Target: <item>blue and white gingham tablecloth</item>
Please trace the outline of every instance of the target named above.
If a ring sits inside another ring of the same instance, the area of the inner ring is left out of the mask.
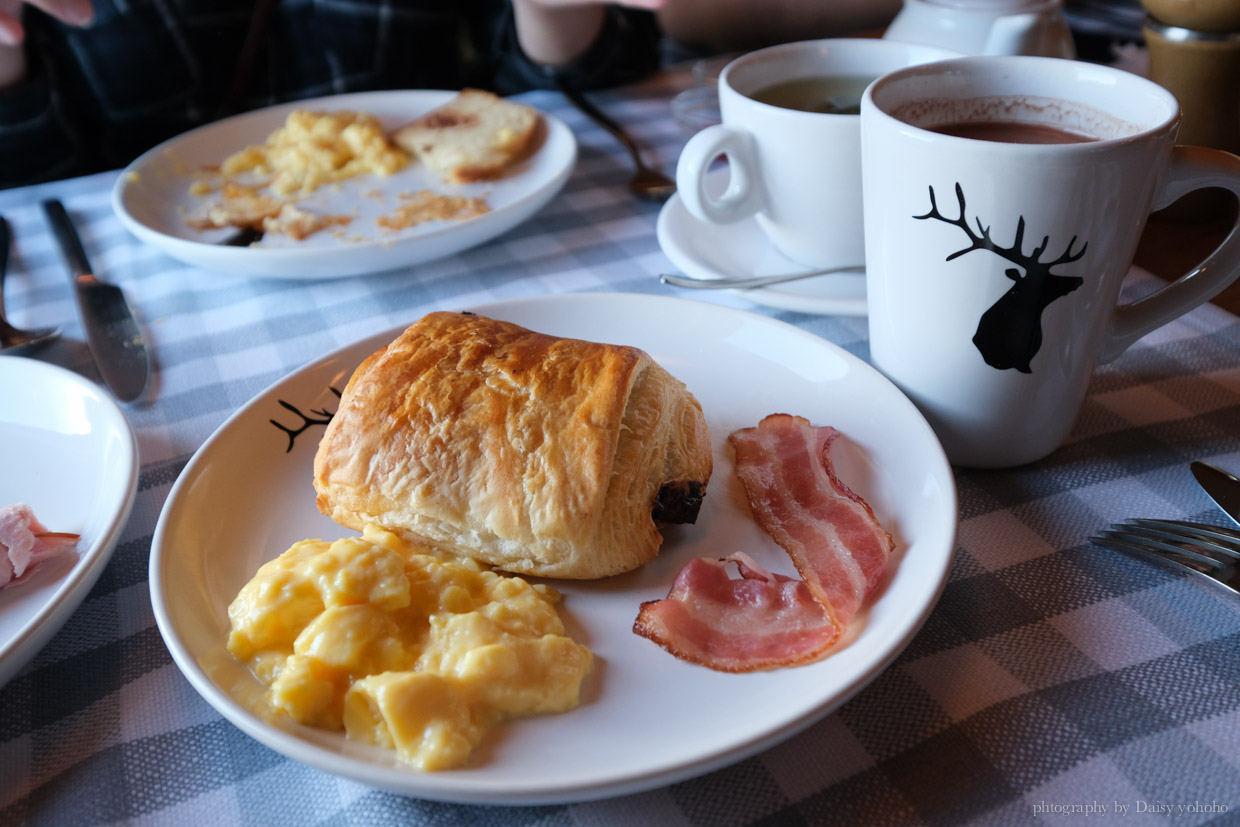
[[[580,143],[580,161],[565,190],[533,219],[492,243],[412,271],[320,282],[241,279],[192,269],[138,242],[123,229],[108,204],[115,172],[0,194],[16,242],[6,301],[16,324],[63,324],[67,338],[51,358],[84,372],[91,371],[69,286],[38,204],[57,195],[76,217],[95,268],[122,287],[148,326],[158,368],[154,401],[126,409],[141,448],[138,500],[112,559],[83,604],[49,645],[0,692],[0,825],[174,824],[697,825],[1240,824],[1240,600],[1189,578],[1090,545],[1089,535],[1131,515],[1226,521],[1191,479],[1187,463],[1201,457],[1240,472],[1240,319],[1209,305],[1151,335],[1098,374],[1070,443],[1046,460],[1016,471],[959,472],[959,552],[944,595],[925,626],[893,666],[838,711],[777,747],[704,777],[613,800],[526,808],[462,806],[403,798],[313,770],[267,749],[221,718],[187,683],[169,657],[152,615],[146,574],[152,534],[170,487],[193,453],[230,414],[265,387],[307,362],[376,331],[411,322],[425,312],[526,295],[590,290],[679,295],[763,312],[807,329],[864,358],[868,355],[866,320],[767,310],[735,294],[691,293],[662,286],[656,275],[672,268],[654,238],[658,206],[635,200],[625,189],[630,163],[614,140],[549,92],[523,98],[569,123]],[[671,170],[685,136],[669,115],[668,99],[690,83],[685,74],[670,74],[637,87],[594,96]]]

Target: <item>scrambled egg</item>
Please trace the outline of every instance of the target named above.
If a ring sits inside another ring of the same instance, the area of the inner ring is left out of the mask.
[[[344,110],[332,112],[296,110],[289,114],[284,125],[269,136],[265,144],[250,146],[228,157],[220,168],[225,177],[247,172],[274,176],[270,189],[281,195],[295,193],[308,194],[322,185],[366,173],[388,176],[409,164],[409,156],[389,141],[380,122],[372,115]]]
[[[377,527],[367,527],[360,538],[301,541],[261,568],[228,608],[232,627],[227,648],[267,686],[269,703],[302,724],[345,731],[350,738],[394,749],[403,760],[424,771],[460,767],[491,727],[506,718],[565,711],[578,706],[580,685],[592,666],[591,651],[567,637],[554,605],[555,590],[496,573],[471,560],[444,561]]]
[[[402,193],[400,197],[402,202],[393,213],[380,216],[376,221],[379,227],[389,230],[397,231],[429,221],[465,220],[488,212],[490,209],[484,198],[461,196],[448,196],[423,189],[413,193]]]

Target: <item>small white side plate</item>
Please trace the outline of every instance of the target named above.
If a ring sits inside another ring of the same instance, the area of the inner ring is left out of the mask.
[[[199,231],[185,224],[185,218],[200,208],[205,199],[189,192],[195,175],[251,144],[262,144],[294,109],[341,110],[370,113],[390,131],[451,99],[457,93],[442,91],[390,91],[343,95],[293,102],[239,115],[200,127],[153,148],[131,163],[117,180],[111,199],[120,221],[139,239],[188,264],[228,274],[291,279],[320,279],[367,274],[404,267],[451,255],[491,240],[531,217],[561,190],[576,163],[576,140],[564,123],[544,112],[534,151],[493,181],[457,185],[444,183],[438,175],[415,162],[389,177],[361,176],[322,187],[302,202],[303,207],[326,214],[356,215],[340,234],[325,229],[300,241],[274,234],[247,248],[219,245],[231,230]],[[450,195],[485,197],[491,211],[466,220],[428,222],[398,231],[383,230],[374,220],[395,210],[402,194],[423,189]]]
[[[112,553],[129,516],[135,498],[138,476],[138,453],[133,433],[122,411],[101,387],[64,368],[21,357],[0,357],[0,428],[0,505],[27,504],[50,531],[80,534],[78,557],[44,563],[26,582],[0,590],[0,686],[12,678],[61,628],[94,585]]]

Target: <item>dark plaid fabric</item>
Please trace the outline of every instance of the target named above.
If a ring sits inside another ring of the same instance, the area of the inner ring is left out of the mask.
[[[95,0],[95,20],[86,28],[67,27],[29,6],[23,14],[29,34],[30,79],[12,90],[0,90],[0,187],[28,184],[122,166],[157,143],[217,117],[229,99],[240,56],[254,17],[255,0]],[[551,85],[546,73],[524,56],[517,42],[508,0],[281,0],[275,4],[258,57],[231,109],[239,112],[281,102],[349,92],[389,89],[458,89],[468,85],[507,94]],[[562,71],[571,82],[584,87],[630,82],[654,72],[659,60],[659,33],[650,13],[610,7],[604,29],[591,49]]]
[[[1240,319],[1209,305],[1149,336],[1097,374],[1072,439],[1051,457],[1025,469],[959,472],[960,524],[957,559],[942,598],[921,631],[893,665],[839,709],[776,747],[704,776],[647,792],[596,802],[530,808],[459,806],[402,798],[309,769],[261,746],[215,714],[174,667],[151,618],[146,565],[157,515],[186,460],[237,406],[309,359],[430,310],[544,292],[617,291],[679,295],[764,312],[821,335],[863,358],[868,356],[866,320],[766,310],[737,295],[670,290],[656,280],[670,265],[654,239],[658,207],[633,199],[623,187],[632,168],[619,145],[549,92],[522,98],[566,120],[580,139],[580,162],[565,191],[534,219],[492,243],[416,270],[326,284],[236,279],[189,269],[138,243],[121,229],[108,204],[114,173],[0,194],[0,211],[12,222],[17,243],[7,302],[18,324],[63,323],[69,340],[54,358],[85,371],[72,298],[37,203],[55,193],[83,220],[87,252],[153,323],[162,386],[154,405],[130,411],[143,456],[138,503],[104,576],[60,634],[0,694],[0,823],[42,825],[138,824],[575,825],[883,825],[1236,824],[1240,817],[1240,599],[1167,569],[1093,546],[1086,538],[1115,521],[1137,515],[1225,522],[1189,475],[1188,462],[1199,457],[1240,472]],[[689,78],[675,73],[632,89],[595,96],[670,169],[685,138],[669,117],[667,101]],[[1137,277],[1128,296],[1151,290],[1151,279]]]

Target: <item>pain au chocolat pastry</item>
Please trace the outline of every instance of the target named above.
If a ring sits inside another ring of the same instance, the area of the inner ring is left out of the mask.
[[[423,317],[387,346],[368,357],[352,375],[315,457],[314,482],[319,510],[339,524],[359,530],[370,523],[449,553],[464,555],[514,573],[576,579],[598,578],[635,569],[659,553],[661,524],[694,522],[712,470],[710,439],[700,405],[683,384],[638,348],[555,337],[474,314],[438,312]]]

